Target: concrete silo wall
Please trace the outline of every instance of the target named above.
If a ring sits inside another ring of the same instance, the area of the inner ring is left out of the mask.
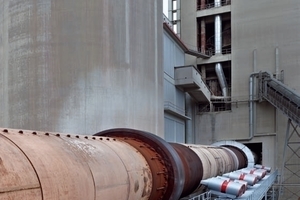
[[[0,59],[1,63],[0,72],[0,125],[6,127],[91,134],[108,128],[119,127],[126,127],[139,129],[155,133],[159,135],[163,135],[163,108],[162,34],[162,6],[160,0],[15,0],[0,0]]]

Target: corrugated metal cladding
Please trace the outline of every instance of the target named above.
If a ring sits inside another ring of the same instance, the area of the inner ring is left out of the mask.
[[[162,44],[162,3],[158,0],[133,0],[129,1],[111,0],[41,0],[37,1],[27,0],[0,0],[0,30],[0,59],[1,63],[0,74],[0,107],[1,111],[0,122],[2,126],[27,129],[93,134],[104,129],[115,127],[126,127],[139,129],[155,133],[163,133],[163,115]]]
[[[185,107],[185,93],[179,90],[175,87],[174,74],[174,66],[183,66],[185,62],[185,55],[183,51],[171,38],[164,30],[163,36],[164,52],[164,70],[165,74],[164,85],[164,98],[165,102],[170,103],[169,105],[173,107],[171,108],[176,112],[183,115],[186,113],[184,111]],[[185,121],[182,119],[174,115],[165,113],[165,140],[172,142],[185,142]]]
[[[171,102],[178,110],[179,111],[177,112],[182,111],[179,113],[184,114],[185,102],[185,96],[184,92],[181,91],[177,89],[174,85],[174,83],[172,83],[165,79],[164,82],[164,87],[165,101]]]
[[[184,143],[185,141],[185,121],[183,120],[168,114],[165,114],[165,140],[169,142],[173,142]]]
[[[177,66],[183,66],[185,63],[185,55],[183,51],[171,38],[164,30],[163,36],[164,52],[164,58],[163,56],[164,62],[164,70],[170,77],[174,79],[174,67]]]

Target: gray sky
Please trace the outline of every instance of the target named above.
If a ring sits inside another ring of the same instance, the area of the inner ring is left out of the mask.
[[[163,12],[167,17],[168,15],[168,0],[163,0]]]

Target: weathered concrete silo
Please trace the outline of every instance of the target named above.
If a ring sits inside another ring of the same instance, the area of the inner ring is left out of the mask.
[[[162,82],[162,6],[160,0],[15,0],[0,0],[0,59],[1,63],[0,72],[0,107],[1,111],[0,120],[1,126],[19,128],[91,134],[111,127],[130,127],[163,135],[163,91]]]

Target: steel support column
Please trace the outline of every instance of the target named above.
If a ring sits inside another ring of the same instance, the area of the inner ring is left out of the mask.
[[[283,159],[281,171],[280,188],[280,199],[296,199],[300,198],[300,161],[299,163],[300,157],[300,134],[297,129],[298,129],[298,125],[294,124],[291,119],[288,119],[286,133],[285,143],[283,155]]]

